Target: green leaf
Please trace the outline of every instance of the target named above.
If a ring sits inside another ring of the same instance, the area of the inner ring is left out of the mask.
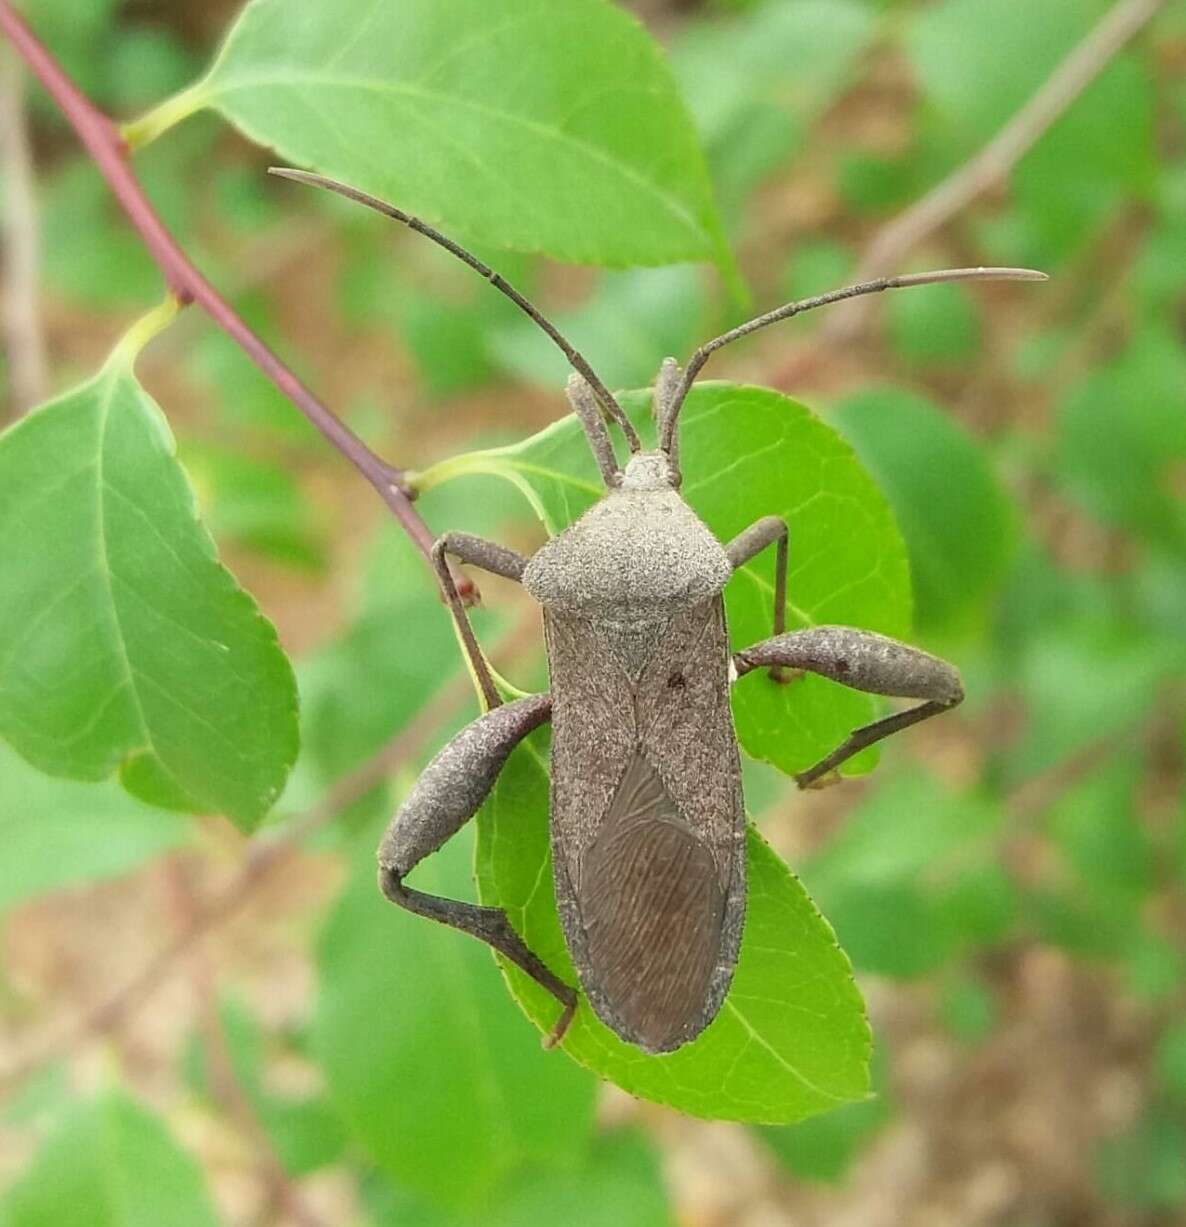
[[[885,500],[848,445],[806,408],[770,390],[708,382],[693,389],[683,411],[681,433],[682,494],[721,541],[727,541],[763,515],[784,515],[790,526],[788,626],[833,623],[859,626],[896,636],[904,635],[910,621],[910,594],[905,549]],[[746,752],[792,773],[813,765],[873,715],[870,697],[811,675],[784,686],[756,674],[737,685],[732,698],[739,739]],[[604,492],[579,425],[569,416],[516,446],[455,456],[414,478],[424,490],[459,477],[481,474],[498,476],[519,489],[551,535],[580,516]],[[732,642],[740,650],[772,634],[774,553],[772,548],[741,569],[725,591]],[[635,392],[621,399],[637,426],[649,438],[649,393]],[[852,761],[852,770],[867,770],[876,759],[867,753]]]
[[[6,1227],[145,1227],[152,1223],[172,1227],[215,1227],[219,1220],[209,1200],[198,1164],[176,1144],[160,1120],[120,1092],[111,1092],[95,1101],[75,1108],[34,1158],[32,1165],[0,1204],[0,1219]]]
[[[906,366],[920,368],[939,367],[948,369],[965,365],[976,353],[980,344],[980,322],[977,309],[966,286],[950,283],[931,286],[915,294],[891,295],[886,304],[887,337],[895,353]]]
[[[548,1227],[569,1221],[584,1227],[672,1227],[655,1150],[642,1133],[634,1130],[616,1130],[596,1137],[576,1164],[530,1169],[509,1180],[472,1215],[443,1212],[402,1189],[373,1177],[363,1183],[363,1198],[370,1213],[369,1227],[518,1227]]]
[[[1065,859],[1075,871],[1079,884],[1122,907],[1125,895],[1134,900],[1153,886],[1154,852],[1137,816],[1135,793],[1139,778],[1139,760],[1125,754],[1104,759],[1088,774],[1060,796],[1051,808],[1048,823],[1050,834]]]
[[[877,214],[905,208],[911,199],[916,170],[908,156],[886,157],[859,149],[843,151],[838,174],[837,189],[846,207],[856,214]]]
[[[784,1167],[800,1180],[836,1184],[843,1181],[856,1159],[860,1156],[891,1117],[892,1107],[887,1094],[888,1071],[884,1051],[879,1047],[874,1054],[873,1069],[874,1093],[862,1101],[845,1105],[832,1112],[787,1126],[757,1126],[755,1131],[770,1148]]]
[[[1141,936],[1138,918],[1131,908],[1118,908],[1113,900],[1087,894],[1079,889],[1061,892],[1038,887],[1027,900],[1031,924],[1039,941],[1062,947],[1080,959],[1103,960],[1120,960],[1139,943]]]
[[[1037,5],[1008,4],[998,0],[950,0],[918,10],[906,41],[927,105],[926,119],[943,152],[933,177],[941,176],[983,144],[1021,108],[1108,7],[1105,0],[1047,0]],[[1033,247],[1033,260],[1047,264],[1070,253],[1120,204],[1150,192],[1156,174],[1155,89],[1150,73],[1134,54],[1123,54],[1105,68],[1020,162],[1013,177],[1014,193]]]
[[[1027,735],[1023,743],[1013,748],[1004,767],[1008,782],[1013,785],[1110,736],[1120,737],[1151,711],[1176,652],[1147,637],[1133,635],[1131,622],[1069,617],[1034,629],[1010,664],[1014,685],[1019,689],[1027,710]]]
[[[663,1103],[695,1116],[775,1123],[794,1121],[863,1097],[868,1089],[869,1029],[848,960],[802,886],[752,828],[749,837],[747,914],[739,961],[730,992],[716,1019],[695,1041],[666,1056],[650,1056],[614,1035],[583,1001],[563,1043],[565,1053],[636,1096]],[[517,932],[557,975],[570,984],[577,983],[556,912],[548,837],[547,730],[538,731],[509,758],[487,803],[479,813],[478,878],[481,901],[505,908]],[[517,969],[503,964],[512,993],[541,1031],[551,1031],[558,1015],[557,1001]]]
[[[1179,339],[1161,324],[1140,330],[1117,360],[1094,370],[1066,399],[1058,415],[1057,472],[1077,500],[1101,520],[1133,532],[1165,549],[1186,555],[1186,502],[1181,498],[1180,477],[1186,458],[1186,361]]]
[[[1167,1004],[1175,998],[1181,987],[1186,971],[1186,959],[1175,934],[1171,937],[1141,927],[1126,945],[1123,955],[1126,989],[1134,997]]]
[[[969,852],[998,830],[1002,818],[997,808],[976,797],[954,794],[929,773],[916,769],[898,771],[867,794],[835,836],[811,861],[811,877],[822,886],[844,880],[867,886],[880,882],[916,881],[923,876],[940,881],[950,864],[968,863]],[[975,854],[970,863],[978,863],[981,855]]]
[[[81,7],[72,0],[19,0],[17,6],[25,15],[45,45],[53,49],[55,57],[62,63],[72,80],[101,106],[107,101],[105,95],[110,76],[105,57],[98,49],[109,47],[115,33],[117,0],[95,0]],[[63,117],[40,90],[31,90],[31,101],[53,115],[53,122],[64,124]]]
[[[922,977],[942,966],[954,953],[951,936],[941,924],[935,899],[931,894],[899,881],[875,882],[865,888],[846,881],[822,891],[813,885],[857,969],[863,972],[903,980]]]
[[[221,1021],[235,1078],[268,1135],[286,1172],[303,1176],[340,1160],[346,1143],[344,1127],[323,1094],[282,1095],[268,1088],[264,1068],[266,1040],[258,1020],[241,1001],[229,1000],[220,1004]],[[209,1039],[200,1028],[191,1037],[185,1053],[185,1077],[191,1088],[218,1103],[209,1070]]]
[[[461,657],[455,633],[435,580],[416,548],[396,525],[384,522],[368,546],[363,561],[364,581],[344,631],[300,662],[303,721],[301,768],[312,769],[323,788],[377,752],[404,728],[460,666]],[[444,491],[421,504],[427,519],[434,524],[462,527],[463,516],[453,491]],[[478,608],[471,617],[483,642],[488,642],[488,613]],[[467,719],[477,712],[469,708]]]
[[[598,373],[610,387],[632,386],[649,379],[654,374],[655,354],[687,353],[704,334],[704,291],[699,269],[686,265],[660,269],[645,269],[606,274],[594,294],[576,310],[553,316],[554,322],[568,337],[579,337],[583,352],[598,354]],[[512,373],[552,388],[563,386],[568,370],[566,360],[529,321],[516,321],[500,330],[494,339],[493,350]]]
[[[253,140],[277,150],[282,157],[352,183],[476,240],[579,262],[619,265],[713,259],[732,270],[717,221],[704,161],[671,75],[655,44],[632,17],[602,0],[405,0],[398,4],[345,0],[331,6],[292,0],[252,0],[238,19],[206,77],[127,130],[133,144],[143,142],[200,107],[215,107]]]
[[[330,1094],[365,1152],[394,1182],[434,1204],[456,1211],[476,1210],[502,1181],[529,1162],[571,1163],[590,1134],[593,1081],[555,1054],[547,1054],[506,998],[484,947],[469,937],[392,907],[378,892],[369,846],[323,932],[319,953],[319,993],[313,1045],[328,1082]],[[410,880],[418,889],[463,899],[471,892],[470,840],[464,831],[418,867]]]
[[[1012,897],[995,892],[984,906],[982,874],[994,852],[993,841],[1001,822],[1000,809],[974,796],[953,794],[926,773],[901,771],[884,779],[864,798],[839,832],[803,869],[804,878],[832,921],[858,969],[909,979],[940,967],[968,940],[992,940],[1011,919]]]
[[[332,217],[345,248],[336,294],[343,320],[365,335],[395,331],[418,370],[417,390],[427,399],[442,399],[460,395],[491,382],[499,373],[495,350],[498,332],[522,318],[510,302],[460,261],[415,234],[394,235],[389,221],[357,209],[341,198],[327,194],[321,198],[327,218]],[[472,253],[492,266],[529,299],[537,297],[538,275],[544,265],[538,258],[471,243]],[[552,345],[541,332],[530,326],[540,347],[552,351]]]
[[[403,341],[416,362],[425,396],[438,401],[465,393],[490,382],[494,372],[488,334],[490,309],[506,306],[501,302],[460,304],[432,297],[423,293],[408,294],[402,305],[401,333]]]
[[[1156,318],[1157,313],[1171,310],[1180,293],[1181,283],[1174,270],[1186,261],[1186,164],[1179,160],[1162,166],[1157,182],[1154,215],[1148,236],[1135,256],[1131,283],[1134,302],[1146,316]],[[1179,114],[1186,113],[1186,100],[1179,107]]]
[[[1184,797],[1173,833],[1171,837],[1170,854],[1170,865],[1177,875],[1177,879],[1181,884],[1186,884],[1186,797]]]
[[[848,246],[836,240],[822,239],[800,243],[789,258],[781,279],[781,298],[790,301],[809,297],[832,290],[846,281],[853,265],[853,253]],[[824,316],[809,313],[801,318],[801,325],[809,330],[820,322]]]
[[[1151,69],[1134,54],[1118,55],[1050,131],[1019,163],[1012,180],[1017,204],[1033,227],[1046,264],[1074,252],[1093,235],[1115,210],[1134,207],[1151,196],[1158,171],[1157,136],[1157,86]]]
[[[14,1081],[9,1087],[0,1106],[0,1121],[7,1126],[14,1125],[24,1128],[39,1128],[45,1121],[57,1119],[63,1110],[73,1099],[73,1091],[68,1082],[69,1075],[63,1062],[53,1062],[35,1070],[30,1070],[24,1078]],[[0,1198],[0,1224],[8,1225],[4,1215],[4,1203]],[[11,991],[10,985],[5,983],[5,993]]]
[[[1097,1183],[1105,1199],[1144,1215],[1160,1210],[1173,1218],[1186,1200],[1186,1123],[1178,1112],[1159,1106],[1151,1107],[1128,1131],[1104,1141],[1097,1153]]]
[[[165,851],[188,842],[192,828],[188,822],[138,803],[113,783],[89,784],[51,778],[33,769],[5,746],[0,745],[0,840],[5,851],[0,860],[0,911],[29,898],[65,887],[125,873]]]
[[[975,851],[967,863],[956,867],[950,879],[936,890],[936,916],[938,926],[948,933],[953,946],[972,948],[991,945],[1006,939],[1020,909],[1020,897],[1016,883],[1006,868],[995,859],[1001,855],[1001,851],[990,846]]]
[[[877,25],[867,6],[854,0],[771,0],[737,20],[688,23],[672,50],[673,65],[709,153],[714,179],[731,212],[741,207],[752,188],[795,154],[812,124],[849,83],[860,58],[875,33]]]
[[[952,153],[960,149],[966,152],[990,138],[1046,79],[1050,71],[1107,7],[1107,0],[1047,0],[1039,6],[1014,5],[997,0],[945,0],[915,13],[905,45],[933,114],[949,134]]]
[[[303,570],[318,572],[325,568],[324,534],[314,510],[289,467],[274,459],[263,459],[243,453],[242,449],[213,444],[184,446],[183,459],[196,489],[205,520],[220,541],[232,541],[275,562]]]
[[[919,624],[930,630],[949,630],[981,611],[1000,584],[1016,545],[1016,517],[981,448],[958,424],[926,398],[901,389],[881,388],[856,393],[838,404],[832,419],[885,490],[907,542]]]
[[[1186,1104],[1186,1020],[1170,1025],[1157,1042],[1155,1068],[1161,1086],[1180,1102]]]
[[[595,1139],[577,1167],[531,1171],[512,1183],[498,1205],[480,1217],[475,1227],[517,1227],[571,1223],[586,1227],[671,1227],[673,1220],[664,1191],[656,1154],[645,1135],[637,1131],[617,1131]]]
[[[29,761],[48,774],[99,781],[118,768],[128,789],[152,803],[225,814],[246,830],[254,827],[277,798],[297,751],[296,694],[292,672],[271,625],[217,559],[214,544],[197,518],[193,493],[174,455],[174,441],[158,408],[136,381],[131,367],[139,347],[162,320],[150,316],[128,335],[96,377],[21,420],[0,437],[0,669],[0,733]]]
[[[977,975],[957,973],[942,981],[938,1004],[939,1015],[949,1032],[963,1043],[973,1046],[986,1040],[997,1025],[999,1011],[990,985]]]

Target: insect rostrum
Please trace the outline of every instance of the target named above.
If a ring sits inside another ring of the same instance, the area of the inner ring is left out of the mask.
[[[461,533],[445,534],[432,553],[488,711],[454,737],[430,763],[393,819],[379,847],[380,885],[390,901],[485,940],[550,992],[561,1006],[550,1041],[562,1039],[583,994],[590,1008],[621,1038],[650,1053],[670,1052],[696,1038],[716,1017],[733,977],[746,915],[745,813],[739,756],[729,701],[730,685],[754,670],[766,675],[747,685],[780,685],[787,671],[811,671],[861,691],[922,701],[856,730],[824,759],[796,777],[801,787],[817,785],[860,749],[961,702],[963,691],[955,668],[934,656],[872,632],[832,625],[785,632],[788,525],[776,516],[763,517],[728,543],[720,543],[679,494],[678,415],[692,381],[712,353],[733,339],[827,302],[890,288],[959,279],[1040,279],[1042,274],[1016,269],[958,269],[884,279],[781,307],[706,343],[681,370],[671,358],[662,364],[652,397],[659,448],[646,452],[618,403],[582,357],[530,303],[480,261],[419,220],[351,188],[299,172],[284,175],[331,188],[404,222],[463,259],[520,306],[562,349],[575,369],[567,391],[601,471],[606,494],[578,520],[527,559],[496,543]],[[407,874],[477,812],[515,745],[547,720],[552,724],[550,829],[557,907],[580,986],[564,983],[529,949],[501,910],[423,894],[405,885]],[[551,693],[502,703],[446,564],[446,555],[520,582],[543,607]],[[722,592],[734,570],[771,545],[777,549],[772,636],[734,655],[730,651]],[[620,466],[605,420],[622,425],[630,457]]]

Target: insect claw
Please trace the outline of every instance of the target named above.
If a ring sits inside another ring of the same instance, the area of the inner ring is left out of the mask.
[[[570,1026],[575,1014],[577,1002],[574,994],[573,1000],[565,1006],[557,1022],[550,1033],[541,1038],[541,1046],[546,1050],[552,1050],[562,1041]]]
[[[791,669],[777,664],[767,669],[770,680],[778,684],[788,684],[799,681],[804,675],[805,671],[801,669]]]
[[[836,768],[818,777],[812,778],[809,772],[802,773],[794,778],[800,789],[818,791],[835,785],[841,782],[842,777]]]

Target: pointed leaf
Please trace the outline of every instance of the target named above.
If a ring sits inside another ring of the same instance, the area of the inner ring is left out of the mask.
[[[215,107],[252,139],[277,150],[281,157],[352,183],[474,240],[579,262],[618,265],[729,258],[723,246],[704,160],[673,78],[657,47],[633,17],[603,0],[346,0],[330,5],[293,0],[253,0],[240,16],[207,76],[128,130],[133,142],[149,138],[199,107]]]
[[[1016,513],[995,476],[984,448],[937,406],[922,396],[898,388],[871,388],[849,396],[837,407],[832,419],[849,440],[890,499],[907,541],[920,626],[933,630],[965,629],[998,589],[1016,547]]]
[[[867,1094],[870,1032],[848,960],[802,886],[752,828],[749,839],[747,914],[740,957],[733,984],[718,1017],[695,1041],[666,1056],[650,1056],[619,1039],[597,1019],[584,999],[562,1046],[571,1057],[632,1093],[697,1116],[774,1123],[791,1123]],[[548,838],[547,734],[542,729],[512,755],[479,819],[478,874],[482,902],[503,906],[526,943],[567,983],[577,983],[556,912]],[[545,1033],[553,1027],[560,1008],[552,997],[514,967],[503,965],[511,990],[528,1015]]]
[[[247,830],[256,825],[279,793],[297,751],[296,694],[292,672],[271,625],[217,559],[214,543],[197,518],[194,495],[174,455],[175,444],[159,409],[137,382],[131,366],[151,320],[122,342],[98,376],[26,417],[0,438],[0,733],[31,763],[50,774],[85,780],[101,780],[119,768],[128,790],[157,805],[226,814]]]

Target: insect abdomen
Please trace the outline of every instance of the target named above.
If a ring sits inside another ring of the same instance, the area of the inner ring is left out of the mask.
[[[590,972],[611,1004],[615,1020],[632,1040],[653,1051],[667,1051],[687,1039],[689,1029],[704,1012],[719,951],[725,898],[714,859],[703,839],[684,822],[656,772],[639,749],[630,763],[598,834],[582,856],[579,905]]]
[[[695,1037],[715,1016],[727,989],[736,959],[744,911],[744,814],[737,752],[728,700],[728,647],[721,599],[717,597],[677,612],[652,638],[653,648],[643,667],[628,668],[607,640],[614,629],[579,616],[550,610],[545,615],[553,688],[552,834],[558,907],[578,974],[594,1011],[621,1037],[650,1051],[669,1051]]]

